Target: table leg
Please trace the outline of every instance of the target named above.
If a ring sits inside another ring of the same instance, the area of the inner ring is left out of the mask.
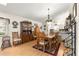
[[[49,40],[49,52],[53,51],[52,50],[52,43],[50,38]]]

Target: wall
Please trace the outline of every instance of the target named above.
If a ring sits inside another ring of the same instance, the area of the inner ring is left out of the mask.
[[[8,33],[10,34],[8,34],[11,38],[11,43],[12,41],[12,32],[13,32],[17,31],[20,35],[20,22],[23,21],[31,21],[33,26],[35,23],[39,24],[40,27],[42,24],[42,23],[35,21],[25,18],[18,16],[13,15],[1,12],[0,13],[0,17],[9,18],[10,20],[9,29]],[[13,21],[17,21],[18,23],[18,28],[14,29],[12,23]],[[2,39],[1,41],[2,38],[0,36],[0,45],[1,47]]]
[[[69,11],[67,11],[65,12],[60,14],[53,19],[52,18],[52,23],[48,25],[50,25],[49,27],[47,24],[48,28],[47,31],[45,33],[47,34],[50,33],[50,29],[54,29],[55,26],[56,28],[56,25],[55,24],[57,24],[57,26],[59,29],[64,29],[65,23],[65,21],[69,14]],[[47,32],[48,32],[49,33],[47,33]],[[55,22],[55,23],[54,23],[54,22]]]
[[[69,11],[67,11],[65,12],[61,14],[60,14],[55,18],[54,19],[58,25],[60,29],[63,29],[65,24],[65,21],[69,14]]]
[[[77,29],[76,36],[77,40],[76,41],[76,48],[77,56],[79,56],[79,2],[77,5],[77,15],[76,20],[77,26],[76,24],[77,28],[76,31]]]

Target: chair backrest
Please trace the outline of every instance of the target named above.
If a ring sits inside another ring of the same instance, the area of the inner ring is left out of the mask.
[[[41,33],[40,28],[37,24],[34,29],[34,34],[37,35],[40,31]]]
[[[36,24],[36,27],[34,28],[34,32],[36,36],[38,41],[42,41],[44,38],[44,33],[40,31],[40,27]]]
[[[2,39],[2,41],[10,40],[10,36],[3,36]]]
[[[14,39],[15,38],[19,38],[18,32],[12,32],[12,38]]]
[[[41,32],[37,34],[37,40],[40,42],[44,41],[45,37],[46,38],[44,34],[44,33]]]

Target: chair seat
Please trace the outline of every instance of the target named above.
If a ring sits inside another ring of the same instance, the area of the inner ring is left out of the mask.
[[[48,44],[48,42],[41,41],[43,42],[39,42],[39,44],[44,45]]]
[[[38,36],[33,36],[36,38]]]
[[[55,37],[55,35],[49,36],[51,35],[46,36],[49,38],[51,38]]]
[[[19,38],[15,38],[14,41],[21,41],[21,39]]]

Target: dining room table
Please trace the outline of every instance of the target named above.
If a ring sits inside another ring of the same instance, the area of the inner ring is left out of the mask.
[[[47,46],[49,47],[44,49],[45,51],[47,49],[48,52],[50,52],[52,51],[52,42],[56,35],[55,33],[54,33],[50,35],[51,34],[47,35],[44,33],[40,33],[40,37],[36,37],[39,38],[40,38],[44,39],[44,45],[46,41],[47,42],[48,42]],[[37,40],[37,45],[39,45],[39,42],[38,44],[39,40]]]
[[[46,37],[48,41],[49,45],[49,50],[47,51],[51,52],[52,50],[52,41],[55,36],[55,34],[51,35],[47,35]]]

